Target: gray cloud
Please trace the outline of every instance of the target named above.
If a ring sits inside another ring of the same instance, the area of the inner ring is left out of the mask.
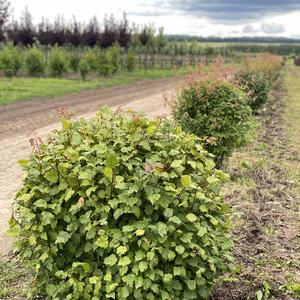
[[[285,32],[285,28],[282,24],[268,23],[263,23],[261,26],[261,30],[263,33],[270,34],[278,34],[283,33]]]
[[[180,12],[186,14],[194,15],[198,17],[205,17],[216,23],[238,24],[240,21],[247,22],[256,21],[269,14],[280,14],[289,13],[295,11],[300,11],[300,0],[251,0],[253,1],[245,0],[184,0],[186,1],[178,0],[167,0],[165,1],[161,0],[160,3],[156,1],[159,14],[163,10],[166,14],[171,14],[175,12]],[[155,16],[155,10],[152,10],[153,16]]]
[[[256,32],[256,30],[250,25],[246,25],[245,27],[244,25],[242,32],[246,34],[251,34]]]

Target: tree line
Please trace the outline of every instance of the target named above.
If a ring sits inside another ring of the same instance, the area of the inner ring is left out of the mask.
[[[113,15],[109,16],[105,16],[102,23],[99,22],[96,16],[92,17],[87,23],[78,22],[75,16],[70,20],[66,22],[63,16],[59,15],[55,18],[54,22],[50,22],[48,19],[44,18],[38,24],[34,24],[32,15],[26,6],[19,20],[13,19],[9,21],[11,15],[10,2],[7,0],[0,0],[0,42],[11,42],[15,45],[31,46],[34,44],[39,44],[49,46],[55,46],[53,45],[63,46],[67,44],[77,47],[84,46],[92,47],[97,46],[104,49],[110,47],[117,42],[121,47],[128,48],[131,44],[145,46],[152,43],[154,38],[165,42],[164,37],[163,28],[160,28],[157,37],[155,37],[155,28],[151,25],[136,26],[135,24],[130,24],[124,12],[122,20],[116,20]]]

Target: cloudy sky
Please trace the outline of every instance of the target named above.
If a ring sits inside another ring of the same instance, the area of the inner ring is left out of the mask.
[[[184,0],[86,0],[82,1],[78,0],[10,0],[11,4],[14,9],[14,16],[18,19],[26,5],[33,16],[35,22],[39,22],[43,16],[53,20],[57,14],[64,15],[67,20],[75,15],[78,21],[87,21],[95,14],[101,21],[105,14],[110,15],[112,12],[116,18],[121,18],[123,11],[127,13],[129,21],[139,24],[153,24],[157,27],[163,26],[166,34],[186,34],[202,36],[219,36],[223,37],[232,36],[283,36],[287,37],[300,38],[300,0]]]

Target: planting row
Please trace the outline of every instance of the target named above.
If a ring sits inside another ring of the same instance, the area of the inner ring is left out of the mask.
[[[48,70],[54,78],[70,72],[80,72],[82,78],[85,79],[90,72],[96,72],[104,76],[110,75],[115,73],[121,69],[121,66],[129,72],[135,70],[135,54],[133,51],[129,50],[125,56],[121,56],[121,48],[117,45],[113,46],[106,50],[94,49],[89,49],[85,52],[81,53],[72,53],[71,55],[63,49],[56,46],[51,49],[49,55],[45,55],[43,51],[39,49],[35,46],[27,48],[25,52],[22,51],[18,48],[8,44],[0,53],[0,70],[6,77],[16,76],[23,67],[26,73],[31,76],[40,76]]]
[[[114,112],[104,106],[91,121],[82,120],[75,122],[68,121],[67,112],[62,120],[63,129],[49,136],[45,142],[38,138],[31,140],[33,150],[29,160],[18,161],[25,171],[22,188],[16,195],[14,206],[14,215],[11,219],[9,234],[18,238],[16,246],[25,263],[35,275],[30,296],[44,296],[48,299],[200,299],[206,299],[213,291],[217,278],[234,267],[230,250],[233,246],[230,236],[230,212],[219,194],[222,185],[229,177],[219,169],[233,149],[245,143],[252,109],[255,113],[267,100],[269,91],[281,68],[281,60],[274,56],[266,55],[256,61],[247,63],[244,70],[234,76],[223,68],[221,59],[213,66],[211,72],[203,76],[202,71],[189,75],[184,86],[178,89],[175,97],[168,100],[177,124],[163,117],[159,117],[149,120],[145,117],[119,109]]]
[[[52,48],[37,47],[36,45],[30,46],[24,49],[21,47],[15,47],[11,44],[8,44],[0,50],[0,71],[3,75],[8,77],[15,76],[19,73],[31,76],[41,76],[47,74],[54,76],[59,76],[69,73],[79,73],[84,80],[89,73],[97,73],[104,76],[110,75],[120,71],[126,71],[156,69],[166,69],[181,68],[185,66],[188,58],[188,62],[192,67],[196,67],[205,56],[207,64],[215,60],[215,56],[207,53],[194,53],[190,56],[188,51],[182,51],[186,54],[177,55],[171,51],[165,55],[159,55],[144,53],[137,49],[129,49],[121,48],[119,44],[115,44],[111,47],[102,50],[98,47],[82,49],[78,49],[56,46]],[[234,59],[237,63],[241,61],[241,57],[237,56],[234,58],[230,56],[226,56],[226,63],[230,62]]]

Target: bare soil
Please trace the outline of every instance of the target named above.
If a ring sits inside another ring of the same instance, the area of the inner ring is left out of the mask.
[[[163,93],[173,90],[181,80],[171,78],[166,79],[152,80],[147,80],[121,85],[98,89],[91,89],[75,94],[70,94],[58,97],[39,99],[35,99],[19,102],[12,103],[7,105],[0,105],[0,212],[0,253],[6,253],[11,245],[11,239],[4,234],[8,227],[7,222],[11,214],[11,206],[13,194],[19,187],[21,180],[21,169],[17,162],[19,159],[28,157],[31,150],[29,140],[28,132],[36,128],[35,135],[42,137],[55,128],[60,128],[60,117],[57,113],[57,109],[63,106],[67,106],[74,115],[73,120],[81,117],[90,118],[98,111],[101,106],[106,105],[113,107],[122,105],[129,109],[136,111],[143,111],[149,116],[168,114],[168,109],[164,106]]]
[[[290,142],[287,133],[287,124],[283,121],[282,116],[286,106],[286,92],[279,81],[272,93],[271,99],[258,119],[260,124],[257,137],[251,145],[235,153],[230,159],[226,171],[230,174],[233,181],[223,190],[226,203],[233,209],[233,221],[232,238],[235,243],[233,254],[237,268],[235,276],[229,275],[231,279],[219,285],[211,299],[216,300],[236,300],[259,299],[257,293],[261,292],[264,299],[285,300],[300,299],[300,291],[293,293],[285,284],[300,285],[300,232],[299,211],[300,197],[297,185],[300,166],[299,154],[291,150],[289,146]],[[247,169],[240,166],[243,162],[247,164]]]

